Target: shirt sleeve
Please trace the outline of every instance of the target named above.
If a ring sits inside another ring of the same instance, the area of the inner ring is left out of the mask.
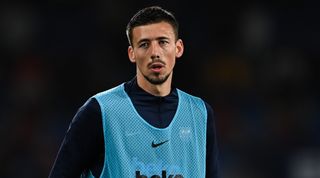
[[[217,140],[215,123],[213,110],[211,106],[207,103],[205,101],[206,108],[208,113],[207,118],[207,134],[206,161],[206,177],[209,178],[217,178],[219,177],[218,172],[219,167],[218,154],[218,144]]]
[[[91,98],[78,110],[69,126],[63,141],[58,152],[57,156],[50,173],[49,178],[79,177],[85,169],[90,168],[99,157],[103,156],[103,144],[102,123],[101,116],[100,107],[95,98]]]

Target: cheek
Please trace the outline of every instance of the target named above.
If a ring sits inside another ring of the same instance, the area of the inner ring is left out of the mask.
[[[173,67],[174,66],[176,61],[176,57],[175,57],[174,53],[170,53],[173,55],[168,56],[168,60],[169,59],[167,63],[169,65],[171,66],[169,67]]]
[[[147,65],[147,64],[146,60],[139,58],[141,59],[136,60],[136,63],[139,67],[140,68],[142,69],[146,67]]]
[[[173,69],[175,65],[175,59],[168,61],[167,64],[168,68]]]

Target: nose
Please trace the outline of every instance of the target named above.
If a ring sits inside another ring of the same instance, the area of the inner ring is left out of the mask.
[[[152,42],[154,43],[151,43],[150,51],[151,57],[151,59],[155,59],[160,58],[159,52],[160,48],[160,47],[157,42]]]

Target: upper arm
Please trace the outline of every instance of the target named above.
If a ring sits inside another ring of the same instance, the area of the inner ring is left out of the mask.
[[[99,105],[95,99],[91,99],[87,102],[78,110],[70,124],[60,148],[50,174],[50,177],[73,177],[80,176],[84,169],[88,168],[101,151],[101,146],[103,149],[103,138],[101,114]]]
[[[206,150],[207,148],[206,159],[206,177],[211,178],[217,178],[218,176],[218,170],[219,166],[218,157],[218,145],[216,131],[216,127],[214,115],[214,112],[212,108],[209,104],[205,102],[205,104],[207,111],[207,145]]]

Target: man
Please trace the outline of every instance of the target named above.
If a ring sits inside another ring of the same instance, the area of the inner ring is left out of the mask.
[[[218,155],[213,114],[211,106],[198,97],[192,96],[172,86],[173,69],[177,58],[182,56],[184,49],[183,43],[178,34],[178,24],[173,14],[157,6],[153,6],[142,9],[134,15],[128,24],[126,30],[129,43],[128,54],[130,61],[136,64],[136,75],[132,80],[93,96],[79,109],[72,122],[64,139],[49,177],[75,177],[86,176],[91,177],[128,178],[217,178],[218,164]]]

